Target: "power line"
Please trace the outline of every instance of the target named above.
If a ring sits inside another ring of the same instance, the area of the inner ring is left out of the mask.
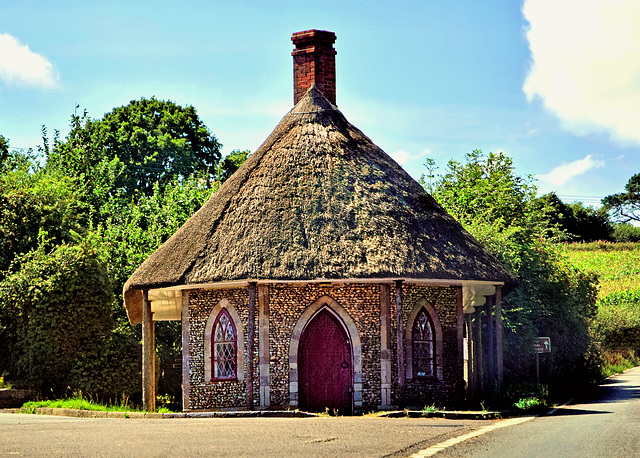
[[[604,196],[591,196],[569,195],[560,195],[556,195],[563,201],[570,203],[581,202],[585,204],[597,205],[601,205]]]

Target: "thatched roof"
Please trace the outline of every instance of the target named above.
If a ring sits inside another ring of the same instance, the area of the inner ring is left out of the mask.
[[[514,277],[449,215],[440,207],[432,197],[389,156],[346,120],[341,112],[313,87],[282,120],[263,144],[178,231],[139,267],[124,286],[125,301],[131,322],[139,322],[141,290],[175,286],[248,279],[257,280],[368,279],[373,278],[418,278],[510,282]]]

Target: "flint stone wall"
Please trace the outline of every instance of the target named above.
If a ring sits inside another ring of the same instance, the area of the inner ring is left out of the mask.
[[[329,296],[344,308],[354,321],[358,330],[362,349],[362,411],[374,409],[381,404],[380,327],[380,284],[268,284],[269,308],[269,359],[270,409],[286,408],[290,406],[289,365],[289,346],[294,327],[307,307],[324,296]],[[206,323],[213,309],[222,299],[226,299],[237,310],[246,338],[249,296],[247,287],[233,289],[197,290],[189,292],[189,366],[190,388],[189,410],[211,410],[246,406],[246,374],[243,381],[217,381],[205,383],[204,364],[204,337]],[[405,391],[405,404],[418,406],[431,405],[448,405],[459,399],[464,390],[458,344],[458,328],[456,306],[456,287],[447,287],[403,285],[403,325],[406,329],[409,315],[420,299],[425,298],[436,310],[442,327],[443,379],[408,379]],[[392,402],[398,404],[397,392],[396,323],[395,285],[389,287],[390,297],[390,331],[389,342],[392,364]],[[256,303],[254,355],[254,403],[257,407],[259,397],[258,312]],[[238,351],[245,352],[245,371],[248,359],[246,342],[238,342]]]

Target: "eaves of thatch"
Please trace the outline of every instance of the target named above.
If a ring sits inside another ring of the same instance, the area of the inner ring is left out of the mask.
[[[141,290],[241,280],[293,280],[399,278],[465,280],[512,283],[514,277],[455,220],[442,209],[431,196],[390,157],[354,126],[313,86],[300,101],[281,121],[264,143],[176,233],[145,261],[128,280],[124,288],[125,303],[131,322],[140,322]]]

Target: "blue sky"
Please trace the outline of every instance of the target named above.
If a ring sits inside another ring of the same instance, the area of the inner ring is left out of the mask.
[[[225,154],[236,148],[255,150],[292,106],[292,33],[313,28],[336,32],[337,104],[346,117],[418,179],[423,171],[426,157],[435,159],[442,173],[448,159],[462,160],[471,150],[503,151],[512,158],[520,175],[534,175],[541,192],[555,191],[566,201],[581,200],[593,205],[606,195],[621,191],[631,175],[640,172],[640,4],[635,0],[571,0],[405,1],[195,1],[89,1],[0,0],[0,131],[14,147],[32,148],[41,143],[40,130],[42,124],[65,135],[76,103],[95,118],[134,99],[153,96],[195,106],[202,120],[223,144]]]

